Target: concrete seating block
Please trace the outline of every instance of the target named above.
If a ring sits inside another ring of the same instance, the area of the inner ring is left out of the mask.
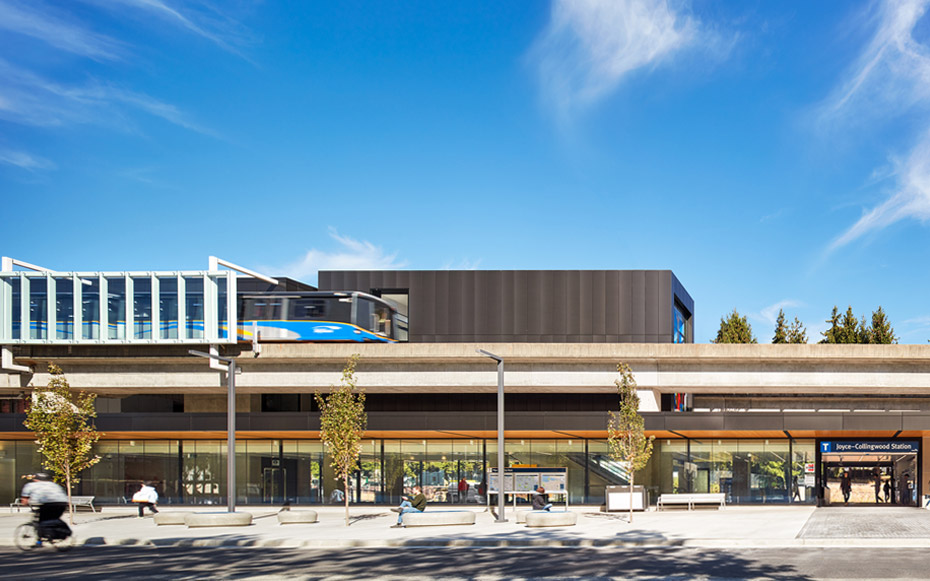
[[[577,524],[577,513],[565,511],[548,512],[542,511],[530,511],[525,517],[526,527],[546,527],[573,526]]]
[[[189,528],[208,527],[219,527],[248,526],[252,524],[252,514],[244,512],[212,512],[210,513],[187,513],[185,517],[185,523]]]
[[[166,525],[186,525],[185,518],[189,513],[183,512],[159,512],[153,516],[154,523],[159,526]]]
[[[297,524],[316,523],[318,520],[318,515],[316,511],[310,510],[289,510],[287,511],[282,511],[277,513],[277,519],[280,524]]]
[[[518,510],[514,512],[515,518],[515,522],[519,524],[525,524],[526,520],[526,515],[533,511],[527,510]]]
[[[469,511],[427,511],[420,513],[411,512],[403,514],[403,523],[405,527],[418,526],[434,526],[457,525],[473,525],[476,521],[476,513]]]

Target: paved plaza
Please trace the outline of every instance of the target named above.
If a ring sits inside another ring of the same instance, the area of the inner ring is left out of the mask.
[[[452,547],[610,547],[685,547],[744,548],[863,546],[930,547],[930,511],[904,507],[832,507],[819,509],[808,506],[731,506],[724,509],[650,511],[634,514],[633,524],[627,522],[627,513],[602,513],[598,507],[572,507],[579,515],[577,527],[531,529],[516,522],[508,511],[508,523],[496,523],[493,514],[480,508],[456,508],[476,511],[476,525],[390,529],[397,516],[386,507],[357,506],[350,508],[351,526],[344,525],[344,511],[337,507],[315,507],[319,515],[318,523],[280,525],[276,517],[277,507],[241,507],[254,516],[253,524],[245,527],[193,528],[155,525],[151,517],[138,518],[133,507],[104,507],[99,513],[79,512],[73,528],[80,546],[163,546],[333,548],[415,546]],[[12,545],[14,527],[29,518],[29,512],[4,512],[0,516],[0,545]],[[208,512],[203,508],[162,506],[161,511]],[[449,507],[431,506],[428,510],[445,510]]]

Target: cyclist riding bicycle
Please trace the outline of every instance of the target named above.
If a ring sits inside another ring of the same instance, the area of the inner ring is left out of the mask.
[[[32,476],[34,480],[23,487],[21,495],[21,504],[33,506],[37,511],[40,531],[40,536],[50,536],[65,538],[71,534],[70,528],[60,518],[69,505],[67,495],[62,487],[52,481],[48,474],[40,472]]]

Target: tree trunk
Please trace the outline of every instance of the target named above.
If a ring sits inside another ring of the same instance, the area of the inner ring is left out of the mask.
[[[629,484],[630,488],[629,499],[630,504],[629,507],[629,523],[632,524],[633,520],[633,496],[634,478],[635,474],[633,468],[633,464],[632,459],[629,463],[630,468],[629,471]]]
[[[66,487],[68,502],[69,520],[71,525],[74,525],[73,510],[72,497],[71,484],[70,463],[66,463],[65,467]]]
[[[345,507],[345,524],[348,528],[349,524],[349,488],[348,484],[349,480],[349,476],[347,472],[344,477]]]

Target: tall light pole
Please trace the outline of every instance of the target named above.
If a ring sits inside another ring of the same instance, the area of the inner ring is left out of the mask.
[[[498,402],[497,411],[498,419],[497,423],[498,429],[498,516],[495,522],[500,523],[507,522],[505,517],[504,472],[505,462],[504,429],[504,365],[503,358],[482,349],[475,350],[480,354],[490,358],[497,362],[498,379]]]
[[[236,491],[235,440],[236,403],[235,398],[235,382],[236,364],[234,359],[194,350],[189,350],[189,354],[218,361],[226,364],[227,383],[228,391],[227,414],[227,500],[228,513],[235,512]]]

